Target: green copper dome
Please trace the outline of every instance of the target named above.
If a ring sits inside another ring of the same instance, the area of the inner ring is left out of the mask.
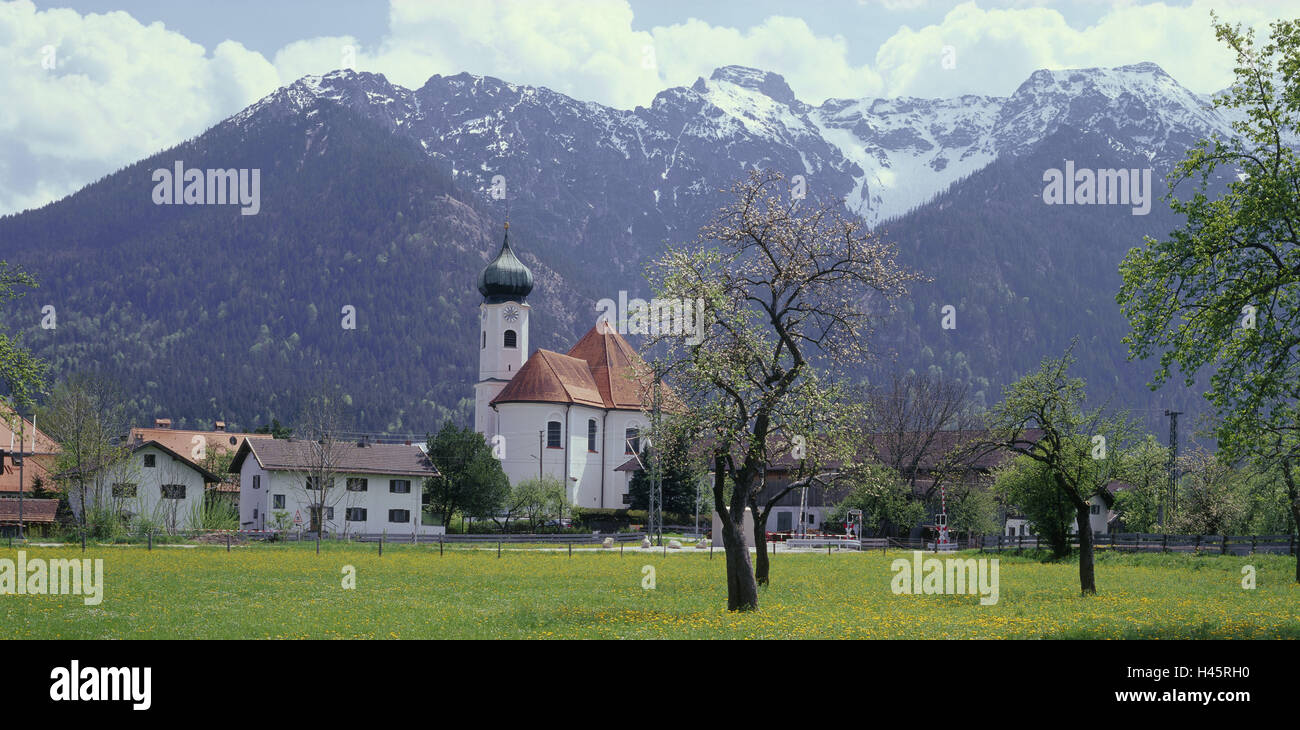
[[[531,272],[515,255],[508,244],[508,222],[505,237],[499,255],[483,269],[478,278],[478,289],[488,303],[498,303],[506,301],[524,302],[533,287],[533,277]]]

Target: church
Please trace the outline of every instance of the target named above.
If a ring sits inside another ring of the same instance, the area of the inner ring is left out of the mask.
[[[643,360],[608,320],[600,320],[566,354],[540,349],[529,354],[529,324],[531,308],[526,299],[533,289],[533,275],[510,248],[508,222],[500,253],[480,273],[477,287],[482,296],[479,376],[475,388],[475,428],[495,447],[511,484],[548,474],[564,483],[570,504],[586,508],[626,508],[631,472],[626,466],[640,449],[640,434],[649,423],[633,368]]]

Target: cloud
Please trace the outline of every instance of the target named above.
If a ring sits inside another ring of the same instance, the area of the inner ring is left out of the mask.
[[[1213,37],[1207,0],[1180,7],[1115,0],[1087,27],[1073,28],[1057,9],[1007,0],[988,10],[970,1],[952,8],[937,22],[915,28],[903,25],[879,47],[871,64],[851,63],[850,37],[818,34],[800,17],[771,16],[741,29],[694,19],[638,31],[627,0],[505,0],[482,3],[437,3],[391,0],[388,36],[368,48],[349,35],[300,39],[279,49],[271,60],[229,39],[210,51],[158,23],[145,26],[124,12],[84,15],[65,9],[38,11],[30,0],[0,3],[0,100],[0,214],[44,204],[118,168],[199,133],[275,89],[302,76],[346,67],[382,73],[395,83],[418,89],[432,74],[476,73],[554,89],[578,99],[624,108],[648,104],[664,87],[685,85],[725,64],[747,65],[782,73],[799,99],[816,104],[829,97],[1009,94],[1035,69],[1120,65],[1153,60],[1194,92],[1216,91],[1231,82],[1232,58]],[[1282,10],[1282,4],[1225,1],[1218,10],[1221,16],[1267,32],[1266,22]],[[895,23],[902,13],[935,4],[919,0],[869,0]],[[943,69],[945,47],[955,56],[955,68]]]
[[[1151,60],[1192,91],[1205,93],[1225,88],[1232,80],[1233,57],[1216,39],[1210,20],[1211,3],[1198,0],[1185,7],[1173,7],[1160,3],[1142,5],[1122,3],[1112,7],[1095,24],[1079,29],[1071,27],[1057,10],[1046,8],[982,9],[970,1],[950,10],[940,23],[913,30],[904,26],[883,44],[876,54],[875,68],[885,79],[885,95],[950,96],[965,93],[1008,95],[1035,70],[1118,66]],[[1265,4],[1219,5],[1216,10],[1223,19],[1257,28],[1263,38],[1267,34],[1266,22],[1274,17]],[[950,47],[956,59],[955,68],[945,69],[941,63],[944,46]]]
[[[202,47],[157,23],[144,26],[123,12],[84,16],[62,9],[37,12],[31,1],[0,4],[0,36],[7,39],[0,47],[0,94],[5,110],[0,115],[0,212],[14,212],[51,201],[106,173],[187,138],[276,87],[279,75],[263,57],[230,40],[218,46],[209,58]]]

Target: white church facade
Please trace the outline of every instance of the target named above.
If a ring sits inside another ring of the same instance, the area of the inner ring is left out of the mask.
[[[533,275],[511,250],[507,233],[499,254],[480,274],[477,287],[482,295],[479,378],[475,386],[475,428],[493,445],[512,484],[546,474],[564,483],[571,504],[587,508],[625,508],[632,471],[619,469],[639,451],[641,433],[649,423],[633,371],[642,359],[608,321],[599,321],[566,354],[540,349],[529,354],[529,324],[531,308],[526,299],[533,286]]]

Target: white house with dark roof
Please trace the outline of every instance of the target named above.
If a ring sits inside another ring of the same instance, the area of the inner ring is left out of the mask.
[[[532,274],[510,248],[507,234],[499,254],[480,274],[477,287],[482,295],[479,379],[475,386],[475,429],[496,445],[504,470],[512,483],[549,474],[564,483],[571,505],[596,508],[625,508],[631,472],[618,470],[639,447],[641,433],[650,422],[643,410],[642,388],[634,376],[641,358],[608,321],[600,321],[565,354],[540,349],[528,354],[530,305],[525,301],[533,286]]]
[[[143,518],[171,531],[198,529],[197,519],[205,496],[205,484],[219,482],[221,477],[203,468],[161,442],[150,440],[130,444],[128,458],[104,468],[103,472],[88,480],[84,495],[86,508],[109,507],[126,519]],[[69,486],[68,502],[75,516],[81,517],[82,495],[78,487]]]
[[[444,526],[422,525],[421,508],[424,479],[439,476],[437,469],[417,445],[340,442],[321,443],[298,439],[247,439],[239,446],[229,470],[240,475],[240,519],[242,530],[263,530],[276,528],[278,518],[292,527],[338,535],[370,535],[411,536],[413,529],[420,535],[444,534]],[[315,479],[321,479],[323,489],[315,489]]]

